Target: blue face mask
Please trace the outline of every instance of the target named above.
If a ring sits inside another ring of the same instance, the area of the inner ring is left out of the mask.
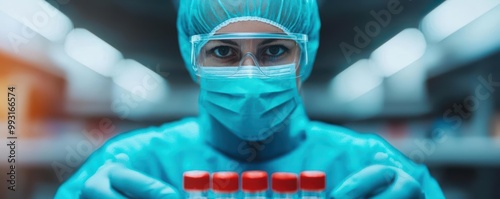
[[[285,78],[281,77],[277,78],[256,78],[248,77],[226,78],[208,78],[200,77],[200,86],[201,90],[199,102],[210,115],[241,139],[251,141],[263,140],[267,138],[275,132],[280,130],[279,126],[286,122],[289,117],[296,108],[300,102],[295,75]]]

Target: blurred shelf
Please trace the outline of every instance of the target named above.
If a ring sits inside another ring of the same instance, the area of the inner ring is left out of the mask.
[[[452,137],[448,137],[439,142],[436,140],[420,138],[409,138],[389,140],[390,143],[402,152],[415,161],[424,163],[430,166],[463,165],[461,166],[500,166],[500,138],[474,137],[464,137],[460,138]]]
[[[53,162],[58,162],[65,165],[70,165],[74,163],[78,164],[83,163],[89,154],[99,147],[94,145],[89,140],[82,136],[74,135],[70,135],[69,134],[58,138],[41,138],[37,139],[31,138],[21,138],[15,139],[16,143],[15,148],[15,165],[32,166],[50,166]],[[0,154],[1,159],[0,160],[0,166],[6,166],[11,164],[7,162],[10,151],[6,144],[15,140],[4,137],[0,139],[1,143],[5,143],[2,147]]]

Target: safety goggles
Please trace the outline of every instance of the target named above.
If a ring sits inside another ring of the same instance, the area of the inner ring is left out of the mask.
[[[294,77],[299,76],[298,67],[306,65],[308,61],[307,54],[307,35],[302,34],[268,33],[228,33],[226,34],[204,35],[196,35],[191,37],[192,49],[192,55],[191,60],[193,68],[197,75],[201,77],[238,77],[247,76],[264,78],[268,77],[289,76],[293,75]]]

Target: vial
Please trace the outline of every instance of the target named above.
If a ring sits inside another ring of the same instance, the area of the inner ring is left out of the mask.
[[[266,172],[264,171],[247,171],[242,173],[242,184],[243,198],[246,199],[265,199],[266,197],[266,192],[268,188],[268,176]]]
[[[217,199],[238,199],[237,195],[239,188],[239,183],[238,174],[235,172],[216,172],[212,174],[212,190],[214,194],[214,198]]]
[[[325,187],[326,176],[324,172],[318,171],[305,171],[300,173],[300,180],[301,198],[304,199],[324,199],[325,197]]]
[[[183,186],[185,193],[186,198],[189,199],[207,199],[208,197],[208,193],[210,186],[210,176],[208,172],[204,171],[188,171],[183,174]]]
[[[298,179],[297,175],[293,173],[281,172],[275,172],[277,173],[273,173],[271,178],[272,180],[272,184],[273,198],[276,199],[297,199],[298,197]]]

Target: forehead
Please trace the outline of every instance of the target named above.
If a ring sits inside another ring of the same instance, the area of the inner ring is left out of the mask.
[[[244,32],[257,33],[285,33],[281,29],[275,26],[271,25],[270,24],[258,21],[239,21],[237,22],[231,23],[219,29],[216,33],[240,33]]]

